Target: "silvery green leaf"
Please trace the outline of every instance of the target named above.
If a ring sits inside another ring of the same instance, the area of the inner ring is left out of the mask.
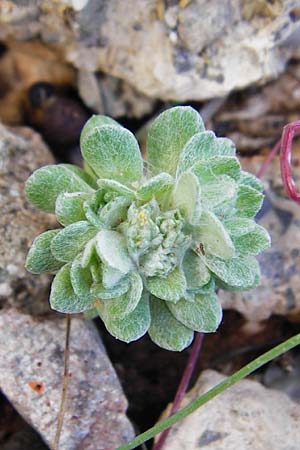
[[[207,160],[202,160],[197,162],[193,165],[192,170],[199,180],[201,185],[209,181],[216,180],[217,182],[220,175],[227,175],[236,180],[240,177],[240,173],[241,169],[239,161],[236,157],[221,156],[217,156]]]
[[[81,258],[81,263],[82,267],[87,267],[91,262],[92,258],[95,253],[95,238],[92,238],[92,239],[88,241],[83,250],[83,252]]]
[[[118,297],[107,300],[104,305],[105,313],[105,317],[119,318],[119,319],[123,318],[135,310],[141,298],[142,293],[143,289],[143,283],[141,278],[138,272],[132,272],[129,276],[129,289],[122,295]]]
[[[97,318],[99,315],[98,311],[96,308],[92,308],[87,310],[83,312],[85,319],[90,320]]]
[[[182,298],[183,299],[189,302],[192,302],[192,304],[195,300],[195,296],[197,292],[198,294],[198,290],[193,291],[191,290],[186,290]]]
[[[255,189],[249,186],[244,185],[240,185],[237,192],[236,209],[237,207],[237,216],[243,217],[247,217],[249,218],[254,217],[261,208],[263,202],[264,196],[263,194],[259,192]]]
[[[234,245],[237,253],[241,255],[256,255],[266,249],[270,247],[271,241],[270,237],[267,231],[261,226],[256,224],[254,229],[248,233],[233,239]]]
[[[174,351],[181,351],[190,345],[193,339],[194,332],[176,320],[166,305],[164,301],[154,297],[150,298],[151,325],[148,332],[152,341],[164,349]]]
[[[101,210],[99,214],[100,219],[103,224],[108,227],[114,227],[118,225],[126,219],[127,213],[128,208],[132,201],[129,197],[117,197],[116,198],[107,203]]]
[[[172,203],[174,207],[179,209],[180,211],[190,224],[194,224],[198,223],[200,218],[201,212],[201,192],[199,183],[196,176],[191,172],[183,172],[180,176],[176,183],[173,193],[172,198]]]
[[[256,225],[255,221],[252,219],[245,218],[241,217],[233,217],[229,218],[224,221],[224,225],[229,234],[233,237],[238,237],[248,233],[254,230]]]
[[[35,171],[27,180],[25,186],[27,197],[32,204],[45,211],[54,213],[56,200],[59,194],[63,192],[83,192],[92,193],[93,189],[85,180],[76,173],[75,173],[71,165],[58,164],[60,165],[53,165],[45,166]],[[82,169],[76,168],[80,171]]]
[[[116,286],[121,280],[124,276],[124,273],[107,265],[108,264],[103,264],[102,267],[103,274],[102,277],[102,281],[104,288],[109,289],[110,289]]]
[[[69,225],[65,228],[59,231],[52,241],[51,244],[51,250],[53,254],[58,260],[66,262],[72,261],[81,251],[87,242],[96,235],[97,229],[90,224],[89,222],[85,221],[80,221]]]
[[[35,238],[27,256],[25,266],[27,270],[33,273],[39,274],[45,272],[55,272],[61,268],[63,264],[62,262],[57,260],[53,255],[50,248],[52,239],[61,231],[59,230],[51,230],[43,233]]]
[[[236,150],[234,142],[227,138],[217,138],[215,142],[214,141],[215,150],[216,154],[226,156],[235,156],[236,154]]]
[[[127,250],[126,241],[123,235],[115,231],[107,230],[102,230],[97,234],[96,241],[96,250],[101,260],[106,264],[112,268],[116,269],[124,274],[126,274],[134,268],[133,263],[129,255]]]
[[[207,211],[202,213],[199,225],[196,227],[195,235],[199,241],[199,245],[203,245],[203,250],[198,248],[198,252],[205,254],[210,254],[224,259],[228,259],[233,257],[235,252],[234,246],[232,241],[228,233],[222,224],[222,223],[216,216],[216,215],[209,211]]]
[[[91,291],[95,298],[102,300],[113,299],[117,297],[119,297],[126,293],[128,290],[130,285],[130,281],[129,277],[123,277],[119,282],[119,283],[114,286],[110,288],[105,288],[101,282],[95,283],[93,285],[91,289]]]
[[[69,170],[86,182],[86,183],[94,189],[97,189],[97,184],[95,178],[93,177],[88,173],[80,167],[76,165],[64,163],[59,165],[66,168]]]
[[[81,262],[81,255],[78,255],[72,263],[70,271],[71,284],[75,293],[79,298],[91,303],[94,297],[92,296],[90,291],[93,280],[92,277],[91,272],[89,267],[82,267]]]
[[[100,178],[111,178],[118,181],[128,183],[136,181],[141,178],[143,169],[143,163],[140,152],[138,143],[131,132],[119,126],[111,125],[105,125],[95,128],[83,139],[81,148],[83,157]]]
[[[167,303],[167,306],[177,320],[190,329],[195,331],[208,333],[216,331],[222,319],[222,310],[218,296],[213,293],[205,295],[196,294],[195,302],[192,303],[181,299],[177,304]]]
[[[178,106],[165,111],[155,119],[150,128],[147,140],[147,159],[151,173],[155,175],[161,172],[166,172],[172,175],[175,175],[179,157],[185,145],[193,135],[204,130],[203,122],[197,111],[190,107]]]
[[[215,285],[215,278],[213,277],[211,277],[210,281],[205,285],[198,289],[197,288],[197,293],[202,295],[206,295],[211,293],[215,293],[216,288]]]
[[[186,279],[187,287],[188,290],[196,290],[200,288],[208,283],[211,277],[210,272],[209,272],[200,256],[198,256],[193,250],[188,250],[185,254],[183,261],[183,268]]]
[[[250,173],[243,171],[242,171],[240,175],[239,184],[240,184],[252,187],[254,189],[258,190],[259,192],[263,192],[264,190],[264,186],[261,180],[259,179],[254,175]]]
[[[260,276],[260,271],[258,261],[252,256],[240,256],[227,260],[225,260],[209,255],[205,257],[205,262],[208,268],[222,281],[233,288],[241,290],[246,290],[251,288],[256,285]]]
[[[91,260],[89,263],[89,267],[91,272],[92,278],[94,283],[102,283],[103,273],[103,265],[99,259],[98,256],[93,255]]]
[[[67,264],[61,268],[55,277],[52,283],[50,295],[50,302],[51,308],[59,312],[66,313],[78,313],[82,312],[91,308],[91,302],[85,298],[81,298],[76,295],[73,288],[70,277],[70,266]]]
[[[210,157],[216,156],[215,151],[214,142],[216,138],[214,133],[211,131],[202,131],[195,134],[188,140],[181,153],[179,159],[178,163],[177,176],[186,171],[193,166],[196,162],[201,161],[207,161]]]
[[[86,219],[85,214],[83,207],[83,202],[87,194],[79,192],[75,193],[63,193],[59,194],[56,200],[55,210],[55,214],[58,220],[62,225],[66,226],[72,223]]]
[[[92,115],[92,116],[85,124],[81,132],[80,139],[80,146],[82,147],[84,140],[93,132],[95,128],[100,127],[104,125],[110,125],[121,126],[115,120],[110,117],[102,115]]]
[[[105,313],[105,309],[102,302],[98,308],[98,312],[110,334],[111,334],[116,338],[128,343],[136,340],[140,338],[148,331],[150,324],[150,312],[149,305],[148,294],[144,292],[140,301],[134,311],[129,314],[121,319],[116,319]]]
[[[210,181],[205,184],[201,185],[202,197],[202,204],[204,209],[212,209],[216,207],[226,201],[230,200],[235,196],[237,188],[236,182],[231,178],[226,175],[220,175],[216,181]]]
[[[137,191],[137,199],[144,201],[150,201],[153,197],[160,198],[164,194],[170,191],[173,185],[174,181],[173,177],[167,173],[160,173],[154,177],[144,183]]]
[[[147,288],[152,295],[166,301],[176,303],[183,295],[186,289],[186,281],[183,270],[181,268],[177,267],[174,271],[169,274],[166,278],[162,278],[157,276],[147,278],[146,283]]]
[[[121,195],[124,196],[131,198],[135,198],[135,193],[134,191],[123,184],[117,181],[110,179],[102,179],[102,178],[97,180],[97,183],[100,189],[106,191],[111,191]]]

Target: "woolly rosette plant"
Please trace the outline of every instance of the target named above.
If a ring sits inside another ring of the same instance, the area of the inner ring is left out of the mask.
[[[56,273],[51,289],[50,304],[54,310],[64,313],[84,313],[88,317],[100,316],[109,332],[121,341],[132,342],[148,332],[154,342],[165,349],[181,351],[192,342],[194,331],[208,333],[217,330],[222,317],[222,311],[216,291],[218,287],[229,290],[249,290],[260,283],[260,270],[255,256],[270,245],[269,234],[253,220],[263,203],[263,185],[256,177],[242,170],[232,142],[225,138],[217,138],[212,131],[205,131],[202,119],[196,110],[190,107],[176,107],[163,112],[151,125],[147,140],[147,162],[143,163],[138,143],[133,134],[109,117],[93,116],[83,128],[80,141],[85,170],[69,164],[48,165],[35,171],[26,182],[26,193],[31,203],[44,211],[55,214],[63,228],[48,231],[35,238],[27,258],[26,267],[32,273]]]

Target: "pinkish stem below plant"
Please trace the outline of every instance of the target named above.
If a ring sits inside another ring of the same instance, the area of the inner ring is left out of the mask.
[[[196,364],[198,359],[199,354],[201,350],[204,337],[204,333],[196,333],[196,334],[188,360],[186,365],[179,385],[176,394],[173,404],[170,411],[169,415],[171,415],[178,411],[191,379]],[[162,432],[152,450],[160,450],[163,446],[165,442],[170,431],[170,428]]]
[[[300,135],[300,121],[295,121],[285,126],[283,130],[281,141],[281,155],[280,159],[282,180],[286,191],[290,198],[296,202],[300,202],[300,192],[296,188],[292,173],[292,148],[293,140],[295,137]]]

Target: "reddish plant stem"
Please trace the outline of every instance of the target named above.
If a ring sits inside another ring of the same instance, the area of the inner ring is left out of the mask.
[[[281,144],[281,138],[274,146],[270,152],[262,165],[256,175],[259,179],[260,178],[264,175],[270,164],[277,154],[279,152]]]
[[[186,365],[179,385],[176,394],[173,404],[170,411],[169,415],[173,414],[179,410],[181,403],[189,384],[196,364],[198,359],[199,354],[201,350],[204,337],[204,333],[196,333],[196,334],[188,360]],[[165,442],[170,431],[170,428],[162,432],[159,437],[156,444],[154,445],[153,450],[161,450]]]
[[[300,135],[300,121],[295,121],[285,126],[283,130],[281,141],[281,156],[280,160],[281,168],[281,173],[284,186],[287,193],[291,199],[297,202],[300,202],[300,192],[296,188],[294,180],[292,174],[292,148],[293,140],[295,137]]]

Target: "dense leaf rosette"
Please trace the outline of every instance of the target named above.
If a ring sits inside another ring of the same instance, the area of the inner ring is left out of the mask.
[[[85,164],[85,170],[66,164],[46,166],[33,173],[26,183],[27,198],[37,207],[55,214],[63,228],[47,231],[36,238],[28,254],[26,265],[28,270],[34,273],[50,272],[56,274],[51,288],[50,303],[52,308],[62,313],[75,313],[84,312],[87,317],[100,316],[109,332],[118,339],[128,342],[138,339],[148,331],[152,340],[163,348],[180,351],[192,343],[194,331],[213,332],[219,327],[223,312],[215,289],[244,290],[257,286],[260,281],[260,271],[255,256],[270,245],[269,236],[265,229],[255,223],[254,217],[261,207],[263,199],[262,184],[252,175],[242,171],[232,141],[216,137],[213,132],[204,130],[203,121],[197,112],[189,107],[175,107],[163,112],[151,125],[147,143],[147,173],[143,173],[143,163],[136,138],[130,132],[108,117],[94,116],[86,123],[81,135],[81,149]]]

